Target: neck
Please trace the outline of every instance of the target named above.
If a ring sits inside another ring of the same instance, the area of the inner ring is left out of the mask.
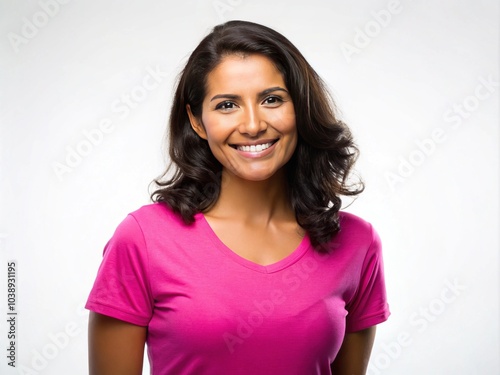
[[[206,213],[210,216],[237,220],[244,223],[252,224],[267,225],[273,221],[278,221],[294,219],[295,215],[287,199],[286,188],[286,180],[284,168],[282,168],[269,179],[262,181],[251,181],[242,179],[224,170],[222,174],[221,190],[219,198],[214,206]]]

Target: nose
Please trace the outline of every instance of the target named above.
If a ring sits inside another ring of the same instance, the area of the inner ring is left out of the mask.
[[[260,135],[267,130],[267,123],[263,117],[259,112],[258,108],[252,106],[248,106],[243,113],[243,114],[239,128],[240,133],[245,134],[251,137],[256,137]]]

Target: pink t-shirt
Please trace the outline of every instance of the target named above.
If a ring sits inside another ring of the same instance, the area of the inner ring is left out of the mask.
[[[225,246],[212,230],[202,213],[196,214],[193,226],[185,225],[179,217],[163,204],[155,203],[144,206],[126,217],[105,247],[103,260],[86,306],[90,310],[134,324],[148,327],[147,347],[151,370],[153,375],[297,375],[330,374],[330,365],[338,352],[346,332],[358,331],[385,321],[389,315],[384,280],[380,240],[370,224],[351,214],[341,213],[341,230],[330,244],[331,252],[325,255],[313,250],[307,234],[293,253],[276,263],[266,266],[259,265],[241,257]]]

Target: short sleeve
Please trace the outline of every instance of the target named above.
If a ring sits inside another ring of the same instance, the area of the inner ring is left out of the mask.
[[[153,301],[148,276],[148,262],[147,251],[142,230],[133,215],[128,215],[120,224],[113,235],[104,248],[103,259],[98,271],[96,278],[85,307],[92,311],[137,325],[147,326],[151,318],[153,307]]]
[[[362,330],[383,322],[387,320],[390,314],[389,307],[387,301],[382,253],[381,240],[376,231],[371,228],[372,240],[365,257],[360,274],[358,287],[353,297],[348,303],[346,307],[348,314],[346,318],[346,332],[354,332]]]

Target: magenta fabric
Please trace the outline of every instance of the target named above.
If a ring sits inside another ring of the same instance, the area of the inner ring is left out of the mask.
[[[338,352],[346,332],[358,331],[385,321],[390,316],[386,297],[380,239],[369,223],[349,213],[341,212],[341,232],[330,242],[331,253],[323,255],[314,250],[307,235],[291,255],[272,265],[262,266],[240,257],[224,245],[212,230],[202,213],[195,214],[195,224],[187,225],[164,204],[156,203],[142,207],[125,218],[105,247],[103,260],[86,306],[90,310],[148,328],[147,347],[151,370],[153,375],[259,375],[264,374],[281,375],[330,374],[330,365]]]

